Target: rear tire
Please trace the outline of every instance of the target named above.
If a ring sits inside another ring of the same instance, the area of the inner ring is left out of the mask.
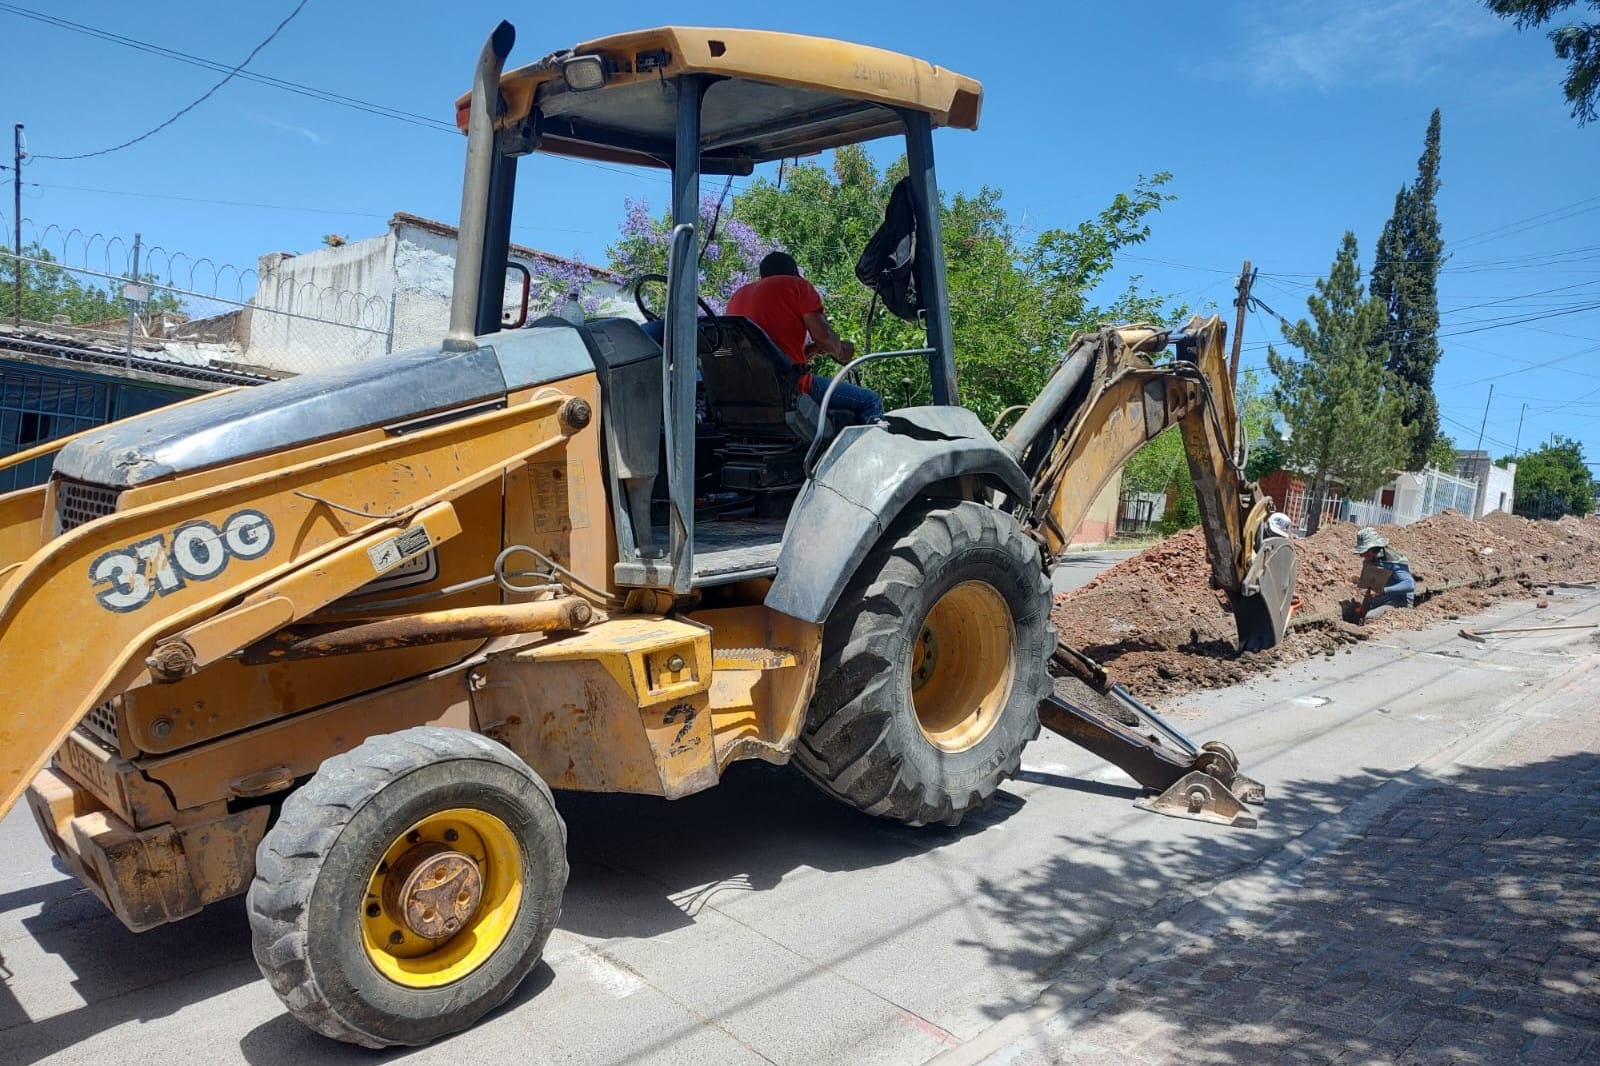
[[[862,811],[910,824],[958,824],[969,811],[986,806],[1002,783],[1018,771],[1024,746],[1039,734],[1038,706],[1051,687],[1046,665],[1055,645],[1049,582],[1042,571],[1037,548],[1010,516],[971,501],[918,507],[902,515],[866,557],[825,624],[820,677],[794,761],[827,793]]]
[[[422,727],[370,738],[352,751],[327,760],[309,782],[286,798],[279,820],[258,845],[255,876],[246,899],[259,969],[292,1015],[327,1037],[370,1047],[422,1044],[464,1028],[507,999],[539,959],[558,917],[568,872],[564,829],[548,788],[526,764],[496,742],[462,730]]]

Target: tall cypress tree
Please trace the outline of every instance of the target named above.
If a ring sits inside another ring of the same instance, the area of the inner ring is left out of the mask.
[[[1439,186],[1440,138],[1440,112],[1435,108],[1430,119],[1416,180],[1398,192],[1393,213],[1379,239],[1368,291],[1387,308],[1387,328],[1377,340],[1388,347],[1387,367],[1401,382],[1404,392],[1404,421],[1413,433],[1409,469],[1421,469],[1439,431],[1438,404],[1432,388],[1435,369],[1439,360],[1437,279],[1444,252],[1435,200]]]
[[[1389,480],[1410,449],[1410,432],[1402,422],[1403,395],[1395,376],[1385,368],[1389,353],[1383,342],[1385,314],[1383,304],[1362,290],[1356,237],[1347,231],[1328,277],[1316,281],[1315,293],[1306,300],[1311,319],[1283,325],[1284,339],[1303,353],[1298,360],[1269,344],[1265,358],[1276,380],[1271,397],[1293,434],[1277,442],[1285,465],[1309,481],[1308,533],[1316,532],[1329,488],[1337,481],[1350,499],[1364,497]]]

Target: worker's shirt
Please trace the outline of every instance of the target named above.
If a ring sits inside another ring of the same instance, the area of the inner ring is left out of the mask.
[[[1393,555],[1381,550],[1374,564],[1390,571],[1391,576],[1383,591],[1383,595],[1412,594],[1415,590],[1415,580],[1406,557],[1397,554]]]
[[[802,372],[798,381],[798,391],[806,394],[813,382],[805,352],[808,331],[804,321],[805,314],[823,311],[822,299],[814,286],[804,279],[793,275],[774,275],[743,286],[734,293],[727,304],[726,314],[746,317],[759,326]]]

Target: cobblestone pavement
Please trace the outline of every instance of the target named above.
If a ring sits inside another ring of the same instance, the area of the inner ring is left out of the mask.
[[[1203,901],[1158,927],[1107,946],[1099,957],[1058,975],[1047,1013],[1035,1006],[1031,1027],[980,1058],[987,1063],[1423,1063],[1600,1062],[1600,754],[1600,710],[1589,708],[1573,720],[1536,727],[1518,737],[1487,766],[1464,768],[1446,780],[1421,776],[1394,803],[1341,842],[1303,861],[1285,878],[1265,878],[1225,900]]]

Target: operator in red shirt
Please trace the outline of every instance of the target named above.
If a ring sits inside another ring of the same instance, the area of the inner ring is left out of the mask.
[[[854,358],[854,344],[840,339],[829,324],[818,291],[801,276],[793,256],[777,250],[764,257],[759,266],[760,279],[739,288],[728,301],[726,314],[746,317],[759,326],[801,371],[797,388],[820,404],[833,379],[809,372],[807,339],[808,333],[815,349],[826,352],[843,365]],[[844,412],[852,416],[857,424],[871,424],[882,416],[882,400],[875,391],[847,382],[838,383],[829,404],[829,413]]]

